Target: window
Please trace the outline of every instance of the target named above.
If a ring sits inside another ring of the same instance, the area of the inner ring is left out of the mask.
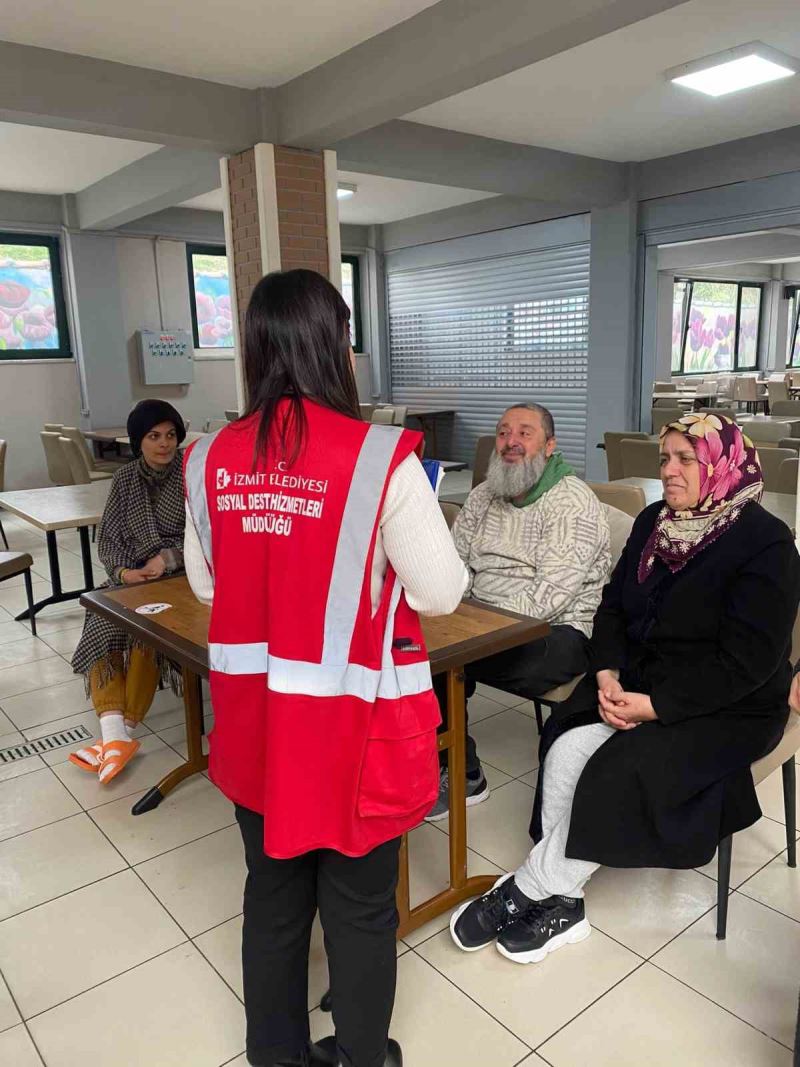
[[[687,374],[755,369],[758,364],[762,292],[761,284],[691,279],[676,279],[674,286],[672,364],[673,373]]]
[[[62,358],[71,356],[65,305],[62,287],[58,238],[0,232],[0,358]]]
[[[789,309],[787,357],[786,363],[787,367],[800,367],[800,286],[787,286],[784,291],[788,301]]]
[[[195,348],[232,348],[234,344],[228,263],[224,247],[187,244],[187,255],[190,297],[194,342]]]
[[[342,295],[351,312],[350,326],[352,346],[355,352],[361,352],[363,339],[361,321],[361,306],[360,265],[358,256],[342,256],[341,268],[342,272]]]

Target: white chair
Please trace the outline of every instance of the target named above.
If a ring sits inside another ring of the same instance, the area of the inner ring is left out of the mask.
[[[383,425],[394,425],[394,410],[391,408],[376,408],[372,413],[370,420],[372,424]]]
[[[208,419],[204,428],[204,432],[209,433],[213,433],[224,428],[228,425],[229,420],[225,419]]]
[[[61,486],[75,484],[69,464],[59,442],[60,434],[55,432],[41,431],[40,437],[42,441],[49,478],[54,485]]]
[[[60,435],[72,439],[83,454],[90,472],[96,473],[100,472],[111,475],[121,466],[125,464],[126,460],[108,461],[100,461],[96,460],[82,432],[77,427],[61,426]]]
[[[95,481],[110,479],[112,475],[109,471],[91,471],[83,451],[72,437],[58,436],[58,443],[72,476],[72,484],[78,485],[83,484],[89,484]]]

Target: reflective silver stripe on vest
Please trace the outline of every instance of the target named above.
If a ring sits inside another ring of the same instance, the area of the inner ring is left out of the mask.
[[[322,658],[322,664],[347,664],[358,611],[373,531],[388,472],[402,429],[373,424],[365,436],[354,471],[342,519],[326,606]]]
[[[213,569],[212,556],[211,529],[206,488],[206,463],[209,450],[220,430],[198,439],[189,454],[185,468],[185,480],[188,506],[204,556],[209,567]]]
[[[209,665],[211,670],[228,675],[267,675],[267,688],[274,692],[323,697],[353,696],[371,703],[377,698],[395,699],[429,691],[432,683],[429,662],[425,661],[396,667],[392,662],[390,669],[376,670],[355,664],[333,665],[286,659],[268,654],[267,643],[228,644],[209,643]]]

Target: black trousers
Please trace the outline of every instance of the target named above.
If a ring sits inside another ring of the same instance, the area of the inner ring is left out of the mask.
[[[554,625],[547,637],[469,664],[465,669],[465,694],[468,700],[474,693],[478,682],[518,695],[523,699],[531,699],[587,671],[589,666],[589,641],[579,630],[567,625]],[[475,775],[481,768],[474,739],[467,732],[466,749],[466,772]],[[443,718],[440,733],[446,728],[446,675],[440,674],[434,678],[434,688],[442,710]],[[447,766],[447,752],[440,753],[440,766]],[[469,720],[467,708],[467,725]]]
[[[395,900],[400,839],[393,839],[362,857],[350,858],[332,850],[316,850],[289,860],[276,860],[263,853],[263,816],[237,805],[236,815],[244,842],[248,873],[245,887],[242,955],[247,1032],[247,1056],[251,1063],[270,1067],[279,1061],[298,1057],[309,1040],[308,1005],[308,956],[313,917],[319,909],[329,966],[334,1022],[342,1067],[383,1067],[396,987],[396,934],[398,919]]]

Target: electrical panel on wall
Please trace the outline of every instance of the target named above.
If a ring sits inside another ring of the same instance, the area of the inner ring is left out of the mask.
[[[173,384],[190,384],[194,381],[193,368],[193,339],[191,334],[183,330],[161,331],[139,330],[138,334],[140,358],[143,383],[150,385]]]

